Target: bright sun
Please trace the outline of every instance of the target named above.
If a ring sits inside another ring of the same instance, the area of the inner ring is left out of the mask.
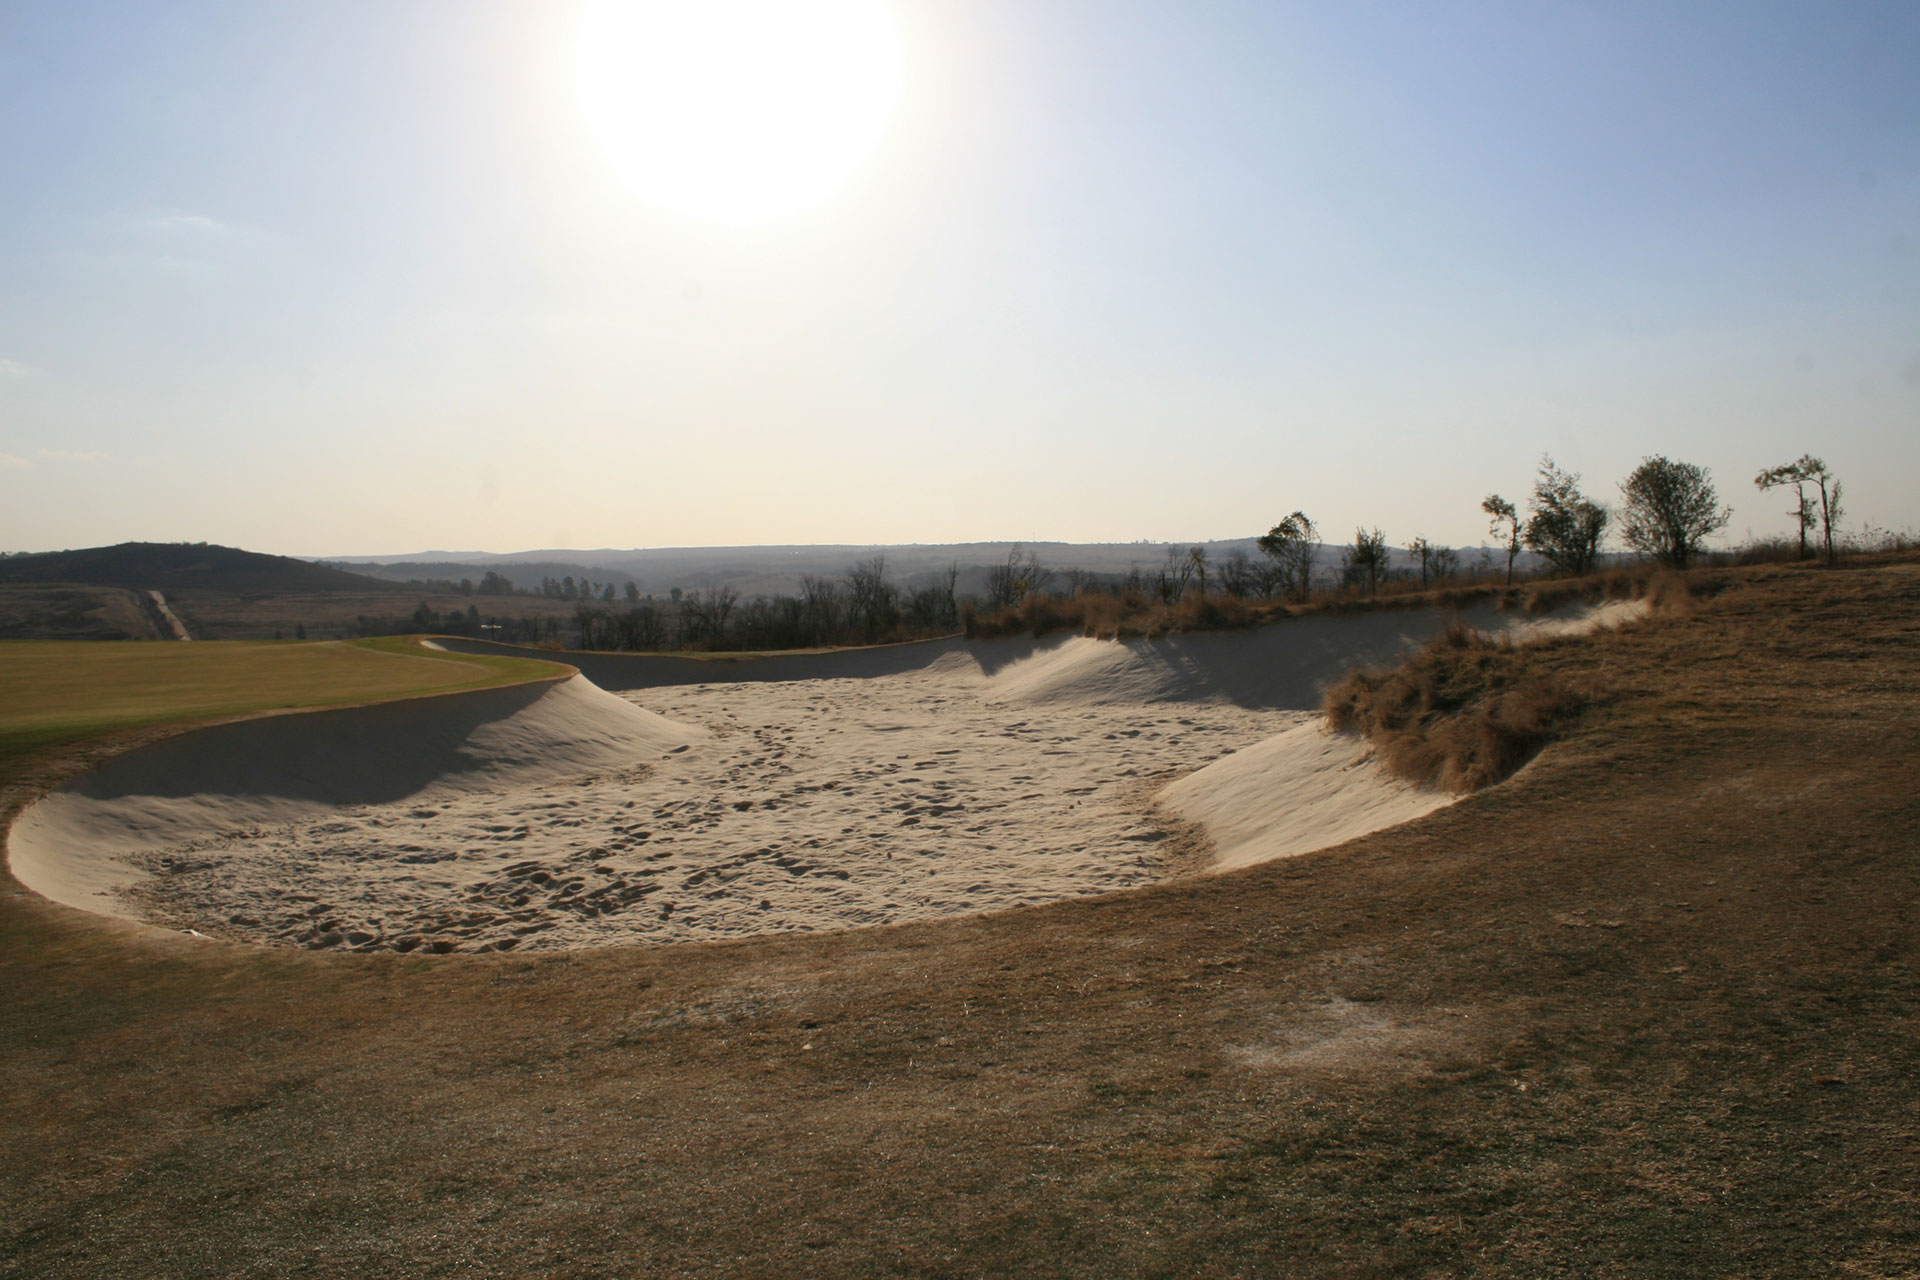
[[[778,217],[824,202],[851,176],[877,147],[899,92],[902,71],[899,32],[880,0],[592,0],[580,27],[575,79],[587,123],[622,176],[646,199],[700,219],[745,223]]]

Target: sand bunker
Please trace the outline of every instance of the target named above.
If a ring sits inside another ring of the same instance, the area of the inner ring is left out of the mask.
[[[72,905],[222,936],[300,946],[408,950],[545,949],[832,929],[999,909],[1142,885],[1192,867],[1193,842],[1173,837],[1192,823],[1211,840],[1211,870],[1317,849],[1421,815],[1451,797],[1384,777],[1354,739],[1326,733],[1313,713],[1323,686],[1356,662],[1390,662],[1448,621],[1440,613],[1386,612],[1291,621],[1252,631],[1118,643],[1082,638],[908,645],[875,650],[717,661],[614,655],[567,655],[584,674],[561,682],[260,720],[196,731],[117,759],[30,807],[9,836],[14,874],[41,894]],[[1485,611],[1466,620],[1494,631],[1540,627]],[[1616,610],[1560,618],[1568,626],[1620,620]]]

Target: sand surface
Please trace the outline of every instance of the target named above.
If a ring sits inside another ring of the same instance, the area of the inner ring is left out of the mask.
[[[1327,846],[1419,816],[1452,798],[1383,776],[1353,738],[1327,734],[1313,712],[1322,687],[1355,662],[1388,663],[1453,616],[1409,611],[1302,619],[1250,631],[1127,642],[1068,639],[929,644],[743,661],[572,654],[584,674],[561,682],[268,719],[199,730],[115,760],[29,808],[8,839],[15,875],[60,902],[214,935],[303,947],[413,950],[546,949],[833,929],[1000,909],[1138,886],[1178,872],[1225,869]],[[1487,612],[1467,619],[1490,630],[1542,628]],[[1547,627],[1622,620],[1618,609],[1545,621]]]

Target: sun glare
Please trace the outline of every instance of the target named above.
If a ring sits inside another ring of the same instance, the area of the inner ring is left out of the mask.
[[[900,91],[901,41],[891,14],[880,0],[595,0],[584,13],[578,39],[575,80],[585,120],[619,174],[646,200],[703,220],[745,222],[774,218],[820,204],[841,188],[877,147]]]

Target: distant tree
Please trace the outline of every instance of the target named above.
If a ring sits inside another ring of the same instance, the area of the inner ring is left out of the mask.
[[[1597,563],[1599,550],[1612,514],[1607,508],[1588,499],[1578,488],[1579,475],[1560,470],[1549,456],[1543,456],[1529,509],[1524,538],[1525,545],[1545,558],[1564,575],[1576,576],[1591,572]]]
[[[637,583],[630,580],[624,585],[625,599],[630,603],[637,603],[640,599],[640,591]]]
[[[303,641],[307,639],[307,634],[303,623],[296,623],[295,632],[295,638]]]
[[[1754,482],[1762,491],[1787,485],[1794,486],[1797,500],[1794,516],[1799,524],[1799,558],[1806,559],[1808,532],[1819,522],[1823,530],[1824,551],[1829,564],[1835,561],[1833,530],[1842,515],[1841,488],[1823,461],[1810,455],[1804,455],[1793,462],[1761,472]],[[1817,485],[1818,502],[1805,490],[1809,483]]]
[[[1438,559],[1444,549],[1437,546],[1423,535],[1417,535],[1408,545],[1408,551],[1411,559],[1418,564],[1422,587],[1428,587],[1436,575],[1435,570]]]
[[[1227,594],[1236,598],[1246,598],[1259,588],[1259,575],[1251,558],[1244,548],[1234,547],[1227,553],[1220,572],[1221,587]]]
[[[513,593],[513,585],[509,579],[494,571],[487,571],[476,589],[479,594],[488,595],[506,595]]]
[[[1168,546],[1162,566],[1155,578],[1155,593],[1164,604],[1173,604],[1183,598],[1194,572],[1194,561],[1180,548]]]
[[[910,624],[921,631],[950,630],[958,625],[958,604],[955,592],[958,574],[958,564],[950,564],[947,568],[930,575],[927,582],[908,593],[905,611]]]
[[[1620,520],[1622,537],[1630,547],[1670,567],[1683,568],[1704,549],[1703,539],[1726,526],[1732,510],[1721,506],[1707,469],[1657,455],[1646,457],[1621,486],[1623,500]]]
[[[1354,542],[1344,556],[1343,578],[1354,586],[1364,581],[1370,596],[1376,593],[1378,581],[1385,575],[1388,565],[1388,552],[1386,538],[1378,527],[1371,530],[1356,528]]]
[[[802,624],[809,634],[813,643],[828,643],[840,633],[842,596],[838,586],[833,580],[813,575],[803,575],[801,582]]]
[[[1482,510],[1492,517],[1490,533],[1506,551],[1506,585],[1511,586],[1514,561],[1521,546],[1527,523],[1521,520],[1515,505],[1497,494],[1492,494],[1483,500]]]
[[[585,650],[603,647],[600,641],[599,611],[588,604],[582,603],[574,608],[573,614],[577,636],[577,648]]]
[[[849,623],[859,628],[868,641],[876,640],[893,628],[897,618],[897,589],[887,580],[885,555],[876,555],[847,568],[843,577]]]
[[[739,600],[738,589],[729,585],[716,585],[684,596],[681,605],[683,626],[691,642],[717,648],[723,644],[729,620]]]
[[[471,579],[463,577],[459,580],[458,587],[459,594],[468,595],[472,595],[475,590],[475,586]]]
[[[1423,588],[1452,575],[1457,571],[1458,557],[1452,549],[1435,544],[1423,536],[1417,536],[1408,545],[1408,551],[1411,559],[1418,564]]]
[[[671,601],[677,604],[683,600],[683,591],[681,587],[676,586],[671,588],[669,593]]]
[[[1312,521],[1301,511],[1296,510],[1258,539],[1257,546],[1270,560],[1274,593],[1297,601],[1304,600],[1310,591],[1313,562],[1319,531]]]
[[[601,593],[601,597],[604,603],[612,604],[615,599],[615,589],[612,583],[608,583],[603,586]]]
[[[621,647],[628,650],[643,651],[656,651],[665,647],[667,630],[666,618],[662,610],[649,601],[629,609],[621,616],[618,623]]]
[[[1078,568],[1069,568],[1064,571],[1068,597],[1078,596],[1084,592],[1099,590],[1102,585],[1100,575],[1095,571]]]
[[[1043,593],[1053,576],[1053,571],[1043,566],[1036,553],[1029,552],[1019,543],[1013,543],[1004,561],[989,570],[987,582],[987,603],[990,608],[1003,608],[1017,605],[1029,595]]]
[[[1822,467],[1815,475],[1820,497],[1823,541],[1828,565],[1834,565],[1836,558],[1835,529],[1843,515],[1842,496],[1842,485]]]
[[[1200,596],[1204,599],[1207,594],[1206,574],[1208,561],[1207,551],[1204,547],[1196,545],[1189,548],[1188,555],[1197,584]]]
[[[566,575],[561,582],[561,594],[564,599],[576,599],[580,593],[578,587],[571,575]]]

